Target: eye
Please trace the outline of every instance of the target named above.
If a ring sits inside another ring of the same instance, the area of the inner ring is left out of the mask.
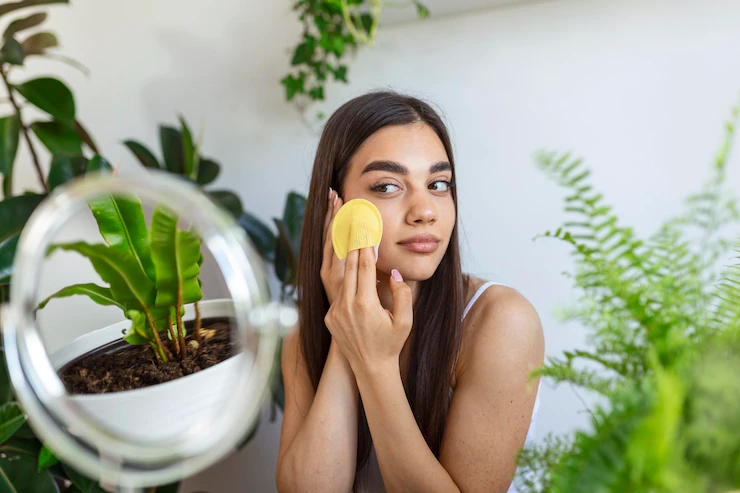
[[[431,186],[435,186],[437,184],[444,184],[446,187],[446,189],[441,190],[437,190],[435,191],[445,192],[450,191],[451,187],[455,185],[451,182],[446,180],[437,180],[431,184]]]
[[[392,183],[381,183],[371,187],[371,190],[378,193],[385,194],[390,193],[386,191],[386,187],[397,187],[398,189],[398,186]]]

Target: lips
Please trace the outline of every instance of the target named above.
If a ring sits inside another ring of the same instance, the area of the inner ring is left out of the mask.
[[[416,235],[402,240],[398,243],[411,251],[418,253],[430,253],[435,251],[438,247],[440,240],[436,236],[426,233],[424,234]]]

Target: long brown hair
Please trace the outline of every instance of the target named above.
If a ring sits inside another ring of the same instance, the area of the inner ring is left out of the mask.
[[[451,143],[445,124],[429,104],[416,98],[389,91],[374,91],[350,100],[338,109],[326,122],[316,153],[304,219],[297,275],[300,343],[313,387],[317,389],[330,346],[331,336],[323,320],[330,306],[320,277],[323,243],[323,222],[328,208],[327,193],[330,186],[342,195],[351,157],[366,139],[385,126],[425,123],[435,130],[445,148],[455,180],[455,168]],[[446,253],[432,277],[419,283],[419,290],[413,313],[413,336],[406,388],[406,394],[417,423],[430,449],[438,457],[447,416],[451,381],[461,341],[461,319],[468,278],[462,274],[458,239],[456,186],[451,191],[455,205],[455,223]],[[361,469],[368,458],[372,441],[363,407],[360,399],[358,430],[357,471]]]

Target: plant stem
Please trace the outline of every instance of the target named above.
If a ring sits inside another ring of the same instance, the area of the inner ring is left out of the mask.
[[[147,319],[149,325],[152,332],[152,335],[157,348],[164,357],[164,362],[165,362],[172,357],[171,353],[164,347],[159,336],[156,326],[148,309],[145,306],[144,309]]]
[[[35,168],[37,172],[38,178],[45,192],[48,193],[49,189],[42,172],[37,154],[30,138],[27,127],[23,123],[21,119],[20,126],[29,148]],[[18,115],[19,121],[21,117],[20,107],[15,99],[12,88],[9,82],[4,68],[0,68],[0,75],[2,78],[8,92],[9,99],[15,110]]]
[[[172,326],[172,318],[171,314],[169,315],[168,316],[168,332],[170,333],[170,337],[175,348],[176,353],[179,355],[181,351],[180,349],[179,340]]]
[[[183,360],[187,355],[187,348],[183,334],[184,328],[181,311],[182,307],[182,294],[181,289],[178,292],[176,311],[177,331],[177,335],[179,339],[181,349],[180,356]]]
[[[196,339],[199,345],[200,345],[201,341],[201,332],[200,334],[201,326],[201,314],[199,304],[198,302],[195,302],[195,310],[196,314],[195,327],[194,331]]]

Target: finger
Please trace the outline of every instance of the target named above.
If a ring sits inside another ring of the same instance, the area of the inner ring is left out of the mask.
[[[352,298],[356,295],[357,287],[357,273],[359,254],[359,250],[353,250],[347,254],[344,267],[344,276],[342,286],[343,293],[348,299]]]
[[[358,296],[368,299],[377,298],[375,253],[373,247],[360,248],[359,260],[358,283]]]
[[[332,191],[332,199],[327,211],[327,216],[325,220],[324,233],[325,239],[323,253],[324,264],[331,268],[338,259],[333,249],[332,236],[331,231],[334,218],[335,217],[339,207],[341,207],[341,199],[339,199],[336,191]]]
[[[413,323],[413,309],[411,288],[403,281],[402,276],[398,273],[402,280],[398,281],[393,277],[393,269],[391,272],[390,286],[393,300],[393,325],[398,329],[407,329],[411,327]]]
[[[323,235],[326,240],[327,231],[332,215],[332,203],[335,193],[332,189],[327,196],[327,204],[328,204],[325,216],[323,227]]]

